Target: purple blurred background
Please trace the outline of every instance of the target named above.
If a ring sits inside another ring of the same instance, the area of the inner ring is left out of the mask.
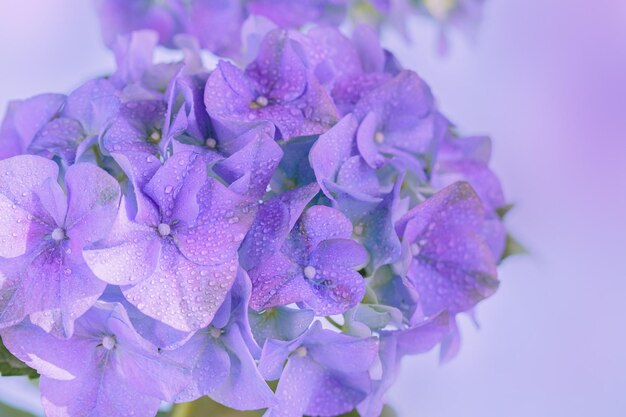
[[[435,353],[405,360],[400,377],[388,398],[401,417],[558,417],[626,417],[626,192],[626,0],[488,0],[480,32],[473,41],[453,33],[449,55],[442,57],[436,53],[436,30],[425,20],[412,21],[413,45],[388,32],[384,44],[395,51],[404,65],[416,70],[430,83],[444,111],[465,133],[488,133],[495,139],[494,166],[503,181],[508,198],[517,205],[507,220],[511,229],[532,254],[507,260],[501,269],[502,286],[498,294],[478,307],[479,331],[466,319],[462,319],[463,345],[460,355],[451,363],[439,366]],[[47,91],[68,92],[83,80],[112,71],[113,59],[101,44],[96,17],[90,0],[5,0],[0,15],[0,110],[3,114],[8,100]],[[0,397],[18,386],[15,380],[1,380]]]

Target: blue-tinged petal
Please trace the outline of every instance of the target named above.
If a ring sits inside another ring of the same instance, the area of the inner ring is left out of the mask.
[[[279,306],[259,312],[250,309],[249,317],[253,334],[255,339],[260,346],[263,346],[268,339],[290,341],[295,339],[307,330],[314,317],[314,311],[307,309],[299,309]]]
[[[315,176],[323,192],[330,198],[332,197],[325,186],[325,181],[335,182],[337,174],[345,161],[355,153],[354,136],[356,132],[357,122],[356,118],[350,114],[341,119],[336,125],[320,136],[311,149],[309,156],[310,164],[315,173]]]

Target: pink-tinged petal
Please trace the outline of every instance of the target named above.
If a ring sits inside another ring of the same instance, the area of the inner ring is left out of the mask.
[[[311,290],[305,281],[303,275],[303,270],[301,266],[296,264],[289,258],[282,253],[278,252],[249,271],[248,273],[252,281],[253,289],[250,305],[253,309],[260,310],[271,307],[286,305],[300,301],[311,296]]]
[[[316,178],[323,192],[330,198],[332,197],[324,185],[325,180],[335,182],[337,174],[340,168],[345,161],[353,155],[354,149],[354,137],[358,124],[356,118],[352,115],[347,115],[339,121],[336,125],[320,136],[311,149],[309,156],[309,162],[315,173]]]
[[[484,211],[480,200],[468,183],[458,182],[446,188],[413,209],[397,222],[396,228],[403,237],[403,244],[407,253],[412,256],[407,273],[408,279],[418,292],[423,311],[428,317],[446,310],[453,314],[470,309],[478,302],[494,293],[498,285],[495,259],[483,235]]]
[[[86,263],[96,276],[105,282],[116,285],[125,285],[134,284],[147,278],[154,272],[160,255],[161,247],[160,236],[155,228],[135,223],[128,219],[123,203],[110,233],[106,238],[84,249],[83,256]]]
[[[143,313],[160,321],[176,329],[184,331],[193,331],[208,325],[226,296],[235,279],[237,270],[237,261],[235,256],[224,260],[222,264],[206,266],[196,264],[183,256],[172,242],[164,240],[156,268],[149,278],[142,281],[132,287],[126,287],[122,289],[125,297]]]
[[[174,228],[172,233],[175,238],[176,244],[182,254],[191,261],[203,265],[215,265],[224,262],[229,262],[236,253],[251,225],[255,212],[253,204],[249,199],[233,192],[214,179],[210,178],[205,183],[195,198],[200,209],[195,223],[189,227]]]
[[[317,315],[327,315],[340,314],[353,307],[361,301],[365,293],[365,280],[354,268],[363,266],[367,263],[368,255],[364,248],[354,241],[345,239],[324,240],[310,255],[307,268],[312,267],[310,276],[305,274],[307,283],[311,286],[313,297],[304,299],[305,304],[314,310]]]
[[[68,168],[65,175],[65,181],[68,199],[68,208],[65,223],[66,233],[73,243],[80,242],[82,248],[85,244],[97,241],[105,237],[110,231],[117,214],[121,193],[119,184],[116,179],[102,169],[94,165],[85,163],[79,163]]]
[[[0,237],[0,257],[18,257],[28,252],[43,239],[56,225],[54,218],[43,208],[37,193],[47,184],[48,179],[56,180],[58,173],[58,168],[55,162],[38,156],[22,155],[0,161],[0,226],[2,230]]]

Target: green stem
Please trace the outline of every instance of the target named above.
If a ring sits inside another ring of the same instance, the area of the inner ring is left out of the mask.
[[[343,331],[343,326],[338,323],[333,319],[329,316],[325,316],[326,320],[335,327],[340,330]]]

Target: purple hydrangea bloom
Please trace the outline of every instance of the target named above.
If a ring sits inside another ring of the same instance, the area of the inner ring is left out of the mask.
[[[251,291],[250,282],[244,271],[240,270],[229,295],[209,326],[196,332],[194,336],[179,349],[163,353],[168,357],[185,364],[192,370],[192,382],[177,397],[176,401],[190,401],[206,395],[227,406],[242,410],[266,408],[275,404],[274,395],[257,369],[255,358],[260,355],[260,350],[253,338],[248,320],[248,303]]]
[[[257,120],[268,120],[275,124],[277,131],[277,137],[287,140],[297,136],[313,135],[324,132],[337,119],[337,110],[330,97],[311,72],[300,51],[301,47],[286,31],[277,29],[268,33],[262,43],[256,59],[243,72],[231,63],[222,61],[209,78],[205,93],[205,102],[207,110],[214,122],[214,126],[218,134],[234,125]]]
[[[75,164],[65,172],[64,181],[67,197],[57,182],[58,168],[55,162],[36,156],[22,155],[0,161],[0,188],[2,237],[0,243],[1,327],[18,323],[26,316],[30,316],[31,321],[47,331],[69,337],[73,333],[74,321],[90,308],[102,293],[106,284],[98,279],[84,262],[81,252],[84,247],[103,238],[107,233],[116,215],[120,197],[120,188],[117,181],[100,168],[90,164]]]
[[[439,150],[437,161],[434,167],[431,182],[435,188],[440,189],[458,181],[467,181],[477,193],[485,209],[485,236],[497,260],[503,255],[506,238],[506,230],[496,210],[506,207],[506,202],[500,181],[488,165],[491,155],[491,140],[486,137],[471,137],[459,138],[447,137],[442,143]]]
[[[125,297],[142,312],[179,330],[190,331],[207,326],[223,301],[235,278],[237,269],[237,250],[250,224],[253,213],[248,200],[230,191],[213,179],[207,177],[206,166],[199,155],[187,152],[179,152],[168,159],[138,194],[138,200],[145,201],[143,212],[138,213],[135,222],[128,219],[125,210],[121,210],[113,229],[106,239],[85,250],[84,255],[89,266],[100,279],[115,285],[121,285]]]
[[[357,134],[357,146],[361,155],[368,165],[375,168],[381,166],[391,157],[396,158],[416,172],[419,171],[420,160],[438,141],[447,127],[447,122],[439,114],[434,105],[434,100],[428,87],[413,71],[402,71],[395,77],[364,96],[355,106],[354,114],[361,121]]]
[[[307,209],[290,230],[288,237],[276,236],[267,254],[248,271],[253,283],[253,291],[250,306],[258,310],[297,302],[301,302],[319,315],[339,314],[358,303],[363,297],[365,290],[363,277],[354,269],[365,265],[367,261],[367,254],[360,245],[350,239],[352,232],[352,223],[338,211],[327,206],[314,206]],[[268,212],[260,211],[261,221],[257,228],[263,228],[277,220],[282,226],[274,230],[285,230],[290,218],[277,211]],[[251,246],[255,249],[259,245],[255,242]],[[269,251],[280,248],[273,253]]]
[[[398,374],[402,358],[407,355],[425,354],[439,344],[450,332],[450,318],[447,313],[443,313],[406,330],[386,331],[380,332],[379,350],[378,354],[382,371],[380,377],[372,381],[373,386],[372,393],[357,406],[357,410],[362,417],[379,417],[384,406],[385,394],[395,381]]]
[[[173,152],[184,151],[192,151],[203,155],[211,163],[213,172],[228,184],[231,190],[243,195],[247,195],[257,198],[262,197],[271,178],[282,157],[283,153],[279,145],[274,141],[275,131],[274,125],[269,122],[254,122],[235,125],[229,130],[223,130],[217,134],[207,113],[203,98],[206,79],[202,74],[194,76],[178,76],[172,90],[168,106],[169,111],[174,115],[169,117],[172,121],[165,134],[166,139],[174,140],[161,142],[161,149],[166,149],[171,142]]]
[[[455,317],[473,312],[479,302],[493,294],[498,285],[496,263],[501,260],[506,233],[501,217],[507,208],[499,181],[489,168],[490,142],[485,138],[459,137],[439,109],[427,85],[413,71],[403,70],[390,52],[382,49],[375,29],[355,24],[349,37],[336,28],[351,3],[344,0],[290,2],[203,0],[128,1],[100,0],[100,5],[118,67],[110,77],[88,81],[68,96],[49,94],[11,103],[0,129],[0,333],[7,349],[41,374],[41,391],[46,413],[52,417],[129,415],[154,416],[161,401],[180,403],[204,397],[238,410],[265,409],[269,416],[338,415],[356,409],[364,417],[378,417],[404,356],[423,353],[439,345],[441,360],[452,358],[461,344]],[[400,21],[416,7],[403,1],[375,1],[349,13],[358,20],[367,13]],[[204,67],[200,47],[234,58],[239,63],[222,61],[211,72]],[[177,62],[155,62],[158,44],[179,48],[184,58]],[[279,380],[274,394],[265,380]],[[307,26],[311,21],[324,22],[324,26]]]
[[[246,17],[246,11],[242,0],[189,0],[185,15],[187,33],[197,38],[202,47],[219,55],[231,57],[237,56],[240,50],[241,38],[240,34],[241,28]]]
[[[303,0],[299,1],[281,0],[251,0],[248,6],[251,13],[265,16],[281,27],[298,27],[308,23],[324,23],[334,25],[338,25],[344,20],[346,13],[347,0]]]
[[[358,25],[355,29],[351,39],[342,34],[338,29],[331,27],[315,27],[299,38],[304,48],[310,66],[318,79],[328,90],[342,115],[352,112],[355,105],[363,96],[394,76],[401,70],[395,61],[395,58],[382,48],[379,42],[378,36],[368,25]]]
[[[266,378],[271,380],[280,378],[276,391],[277,405],[266,412],[265,417],[298,417],[305,415],[333,416],[348,412],[365,399],[372,389],[368,371],[374,360],[377,352],[377,343],[375,338],[358,338],[323,329],[319,322],[315,322],[313,326],[303,335],[291,342],[269,341],[265,344],[261,358],[259,368]]]
[[[155,30],[158,34],[160,43],[171,46],[174,35],[182,31],[182,16],[183,6],[181,0],[167,0],[163,1],[145,0],[97,0],[98,14],[101,20],[102,35],[107,46],[113,47],[119,36],[124,35],[136,30],[145,29]]]
[[[190,371],[182,365],[160,354],[157,348],[140,337],[134,329],[125,311],[120,304],[98,303],[76,322],[76,331],[71,339],[62,340],[27,322],[1,332],[2,340],[16,356],[41,374],[40,386],[43,406],[49,417],[71,417],[80,415],[101,416],[138,416],[153,417],[158,410],[161,400],[172,401],[189,383]]]
[[[402,238],[403,248],[406,255],[406,277],[408,284],[414,287],[419,295],[419,303],[424,314],[429,317],[445,311],[454,314],[472,309],[478,302],[492,294],[498,286],[496,262],[483,234],[484,210],[481,201],[468,183],[458,182],[444,189],[431,198],[413,208],[396,223],[397,232]]]
[[[394,228],[394,222],[400,216],[398,208],[400,195],[400,189],[403,177],[401,176],[392,191],[380,197],[356,196],[337,185],[327,184],[333,196],[334,206],[347,216],[353,224],[353,237],[369,251],[372,270],[376,270],[383,265],[391,264],[401,257],[401,244]]]
[[[133,31],[152,30],[158,34],[158,42],[166,47],[175,48],[177,36],[184,34],[196,37],[202,47],[220,56],[235,58],[241,56],[242,36],[246,30],[246,23],[253,19],[261,17],[282,28],[298,28],[313,24],[340,27],[348,21],[354,27],[365,22],[380,29],[385,26],[392,27],[408,39],[407,20],[411,15],[421,15],[435,22],[440,32],[439,49],[444,53],[447,47],[447,31],[452,27],[473,36],[481,18],[484,0],[426,0],[422,1],[396,0],[376,0],[360,1],[338,0],[251,0],[247,1],[237,0],[98,0],[98,9],[104,41],[112,49],[117,40]]]
[[[77,160],[94,145],[102,131],[116,115],[120,106],[120,101],[116,90],[111,82],[105,79],[96,79],[86,83],[70,94],[67,98],[64,106],[59,115],[44,126],[33,139],[27,149],[27,153],[36,154],[50,158],[57,156],[67,163],[72,164]]]
[[[19,101],[13,101],[9,103],[7,112],[0,127],[0,159],[4,159],[24,153],[40,130],[58,114],[65,102],[65,96],[60,94],[41,94],[25,100]]]

